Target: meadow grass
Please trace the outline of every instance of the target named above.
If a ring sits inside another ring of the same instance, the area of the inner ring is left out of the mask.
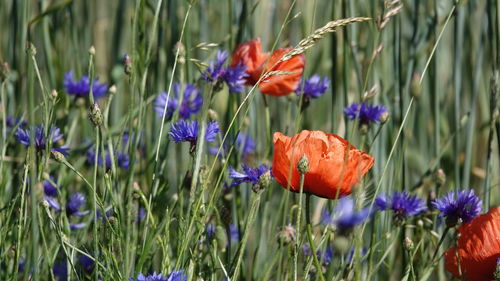
[[[451,190],[473,189],[482,202],[482,214],[500,203],[500,121],[499,26],[500,5],[498,1],[382,0],[240,0],[151,0],[93,1],[59,0],[8,0],[0,3],[0,117],[1,121],[0,176],[0,280],[127,280],[156,272],[170,277],[169,281],[184,280],[172,274],[181,270],[189,280],[454,280],[446,270],[443,253],[457,244],[458,225],[447,224],[430,202]],[[376,163],[352,192],[356,211],[372,209],[370,216],[344,234],[338,225],[324,223],[324,210],[335,212],[340,200],[329,200],[303,192],[305,173],[301,172],[299,192],[292,193],[267,174],[259,175],[257,182],[231,186],[231,168],[241,172],[243,166],[272,165],[274,131],[290,136],[303,130],[319,130],[344,137],[353,146],[372,155]],[[220,49],[232,53],[240,43],[259,37],[266,52],[292,45],[292,49],[274,65],[285,63],[300,54],[305,54],[304,78],[317,74],[329,78],[328,89],[321,97],[309,99],[294,93],[280,98],[261,94],[259,87],[267,78],[291,75],[285,71],[262,71],[258,81],[240,93],[231,92],[223,83],[211,83],[202,78]],[[175,99],[180,105],[189,84],[196,85],[204,102],[190,118],[199,122],[198,139],[190,143],[176,143],[169,133],[176,122],[184,118],[178,106],[172,113],[164,101],[164,108],[156,109],[156,98],[164,91],[167,102]],[[390,212],[377,211],[377,196],[405,190],[424,200],[429,209],[404,219]],[[383,121],[367,125],[359,117],[348,119],[343,108],[359,102],[384,106],[388,113]],[[64,81],[71,69],[76,80],[87,74],[90,92],[82,97],[71,95]],[[255,140],[255,148],[248,154],[236,140],[245,134]],[[213,142],[204,141],[211,134],[209,121],[218,121],[220,131]],[[26,129],[28,146],[21,143],[18,131]],[[46,144],[37,147],[37,125]],[[103,82],[110,86],[102,98],[98,86]],[[47,184],[57,188],[56,195],[48,195]],[[52,130],[56,125],[64,136],[60,139]],[[54,149],[67,145],[69,154]],[[76,193],[86,198],[76,203]]]

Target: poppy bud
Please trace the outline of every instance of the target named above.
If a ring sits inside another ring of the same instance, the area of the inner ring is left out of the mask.
[[[92,45],[89,49],[89,54],[92,56],[94,56],[96,52],[95,47]]]
[[[306,174],[308,172],[309,168],[309,163],[308,159],[306,155],[303,155],[299,160],[297,166],[297,170],[302,174]]]
[[[403,244],[404,249],[409,252],[413,251],[414,247],[414,244],[411,238],[407,237],[405,237]]]
[[[98,104],[95,103],[91,105],[89,109],[89,117],[92,122],[94,125],[94,126],[98,127],[102,124],[103,120],[103,117]]]
[[[210,120],[214,121],[218,121],[219,118],[218,115],[216,111],[212,109],[209,109],[208,112],[208,116]]]

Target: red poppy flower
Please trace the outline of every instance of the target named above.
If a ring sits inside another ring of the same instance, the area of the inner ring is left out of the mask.
[[[258,68],[264,63],[269,56],[269,54],[262,51],[261,42],[259,37],[241,44],[237,47],[232,56],[231,66],[233,67],[241,64],[246,66],[246,73],[248,74],[246,86],[254,85],[259,79],[261,73],[255,73]]]
[[[277,63],[285,54],[293,49],[290,47],[283,49],[278,49],[274,51],[269,60],[265,65],[265,71],[261,71],[264,69],[264,64],[256,71],[255,70],[257,81],[261,73],[267,73],[271,71],[276,71],[291,72],[287,74],[279,74],[273,75],[265,79],[259,84],[259,88],[262,93],[273,96],[282,96],[287,95],[295,91],[298,86],[303,70],[305,63],[305,56],[302,54],[294,56],[288,60]]]
[[[292,49],[291,47],[283,49],[276,49],[269,58],[269,54],[262,51],[261,42],[259,37],[239,45],[233,54],[232,59],[231,66],[244,65],[247,67],[246,72],[249,76],[246,81],[247,86],[255,85],[262,74],[272,71],[281,71],[285,73],[273,75],[265,79],[259,84],[259,88],[262,93],[273,96],[282,96],[287,95],[295,91],[298,86],[300,79],[302,75],[305,62],[305,57],[303,54],[297,55],[285,61],[277,63],[284,55]]]
[[[445,254],[445,268],[454,276],[459,278],[458,264],[456,256],[458,246],[458,254],[462,276],[471,281],[489,281],[494,279],[493,276],[498,258],[500,257],[500,207],[491,208],[488,213],[479,216],[471,221],[460,226],[458,230],[460,234],[457,247],[450,248]]]
[[[321,131],[310,131],[305,130],[292,137],[288,137],[279,132],[274,133],[274,155],[272,167],[272,172],[277,181],[285,188],[289,187],[291,191],[299,192],[300,188],[299,182],[300,176],[297,166],[299,160],[304,154],[307,158],[309,163],[309,168],[305,176],[303,188],[304,192],[331,199],[334,199],[351,193],[351,189],[368,171],[374,165],[374,158],[368,154],[357,149],[342,138],[333,134],[328,134]]]

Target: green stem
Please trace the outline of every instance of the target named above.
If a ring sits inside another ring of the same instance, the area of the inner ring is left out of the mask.
[[[443,242],[446,236],[446,235],[450,229],[450,227],[446,227],[446,228],[443,233],[437,245],[433,255],[431,261],[433,264],[435,261],[435,259],[437,255],[441,245]]]
[[[299,202],[299,207],[296,220],[296,241],[294,251],[294,280],[297,281],[298,273],[297,275],[298,267],[298,253],[300,245],[300,233],[301,231],[300,224],[302,213],[301,215],[302,209],[302,203],[303,187],[304,183],[305,175],[304,173],[301,173],[300,177],[300,181]]]
[[[316,252],[312,235],[312,226],[310,218],[310,204],[311,198],[310,200],[311,195],[307,193],[306,198],[306,222],[307,234],[314,262],[316,268],[316,272],[318,275],[321,281],[325,281],[322,270],[322,268],[319,262]]]

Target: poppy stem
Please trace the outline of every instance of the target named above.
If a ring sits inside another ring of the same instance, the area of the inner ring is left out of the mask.
[[[307,234],[314,262],[316,269],[317,274],[318,274],[321,281],[325,280],[323,275],[322,268],[319,262],[315,248],[313,239],[312,234],[312,227],[310,217],[310,203],[311,199],[310,198],[310,194],[306,194],[306,222]],[[302,173],[301,178],[303,178],[303,174]],[[302,183],[304,182],[301,180],[301,184]]]
[[[304,181],[305,177],[305,173],[300,173],[300,179],[299,200],[299,206],[296,221],[296,241],[294,253],[294,280],[297,281],[298,273],[297,275],[298,269],[297,271],[298,265],[298,254],[300,243],[300,236],[301,230],[300,225],[302,214],[302,200]]]

